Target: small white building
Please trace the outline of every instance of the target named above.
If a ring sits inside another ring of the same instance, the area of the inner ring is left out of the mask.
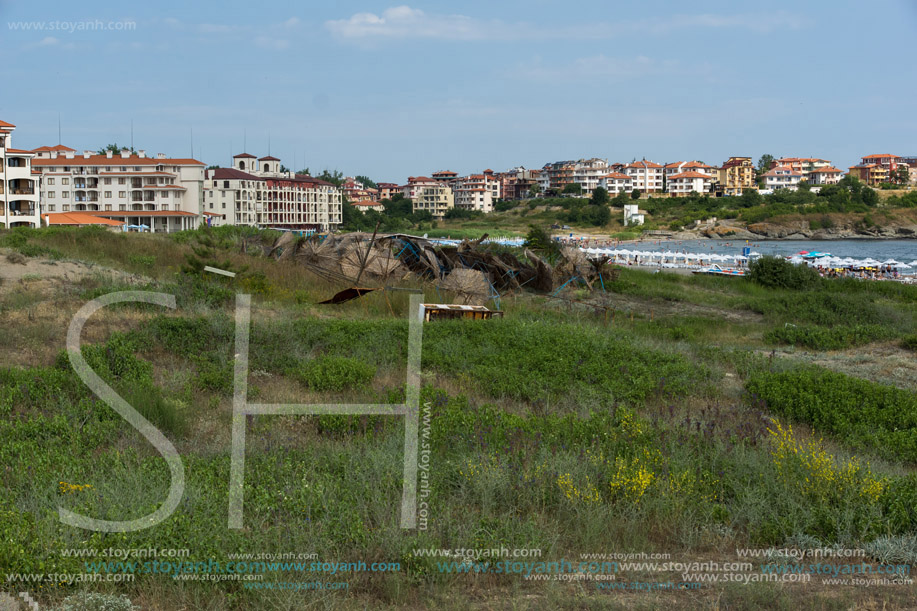
[[[624,226],[635,225],[644,225],[644,215],[640,213],[638,205],[634,204],[628,204],[624,206]]]
[[[829,185],[836,184],[841,180],[843,173],[841,170],[833,167],[821,167],[807,173],[806,180],[813,185]]]

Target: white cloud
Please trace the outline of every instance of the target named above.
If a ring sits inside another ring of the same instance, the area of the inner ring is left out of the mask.
[[[60,44],[60,40],[54,37],[49,36],[44,38],[35,45],[38,46],[55,46]]]
[[[346,19],[325,21],[324,27],[338,38],[355,41],[394,39],[417,39],[472,40],[498,39],[505,40],[532,39],[604,39],[628,32],[663,34],[680,29],[741,29],[765,32],[779,29],[803,27],[806,23],[805,18],[782,11],[759,14],[743,14],[721,15],[714,14],[676,15],[656,20],[608,23],[585,23],[565,26],[543,27],[526,22],[509,23],[497,20],[483,20],[460,14],[433,14],[405,5],[385,9],[381,14],[366,12],[357,13]]]
[[[494,37],[503,27],[496,21],[484,22],[462,15],[438,15],[428,14],[421,10],[403,5],[387,9],[380,15],[368,12],[355,14],[348,19],[326,21],[325,27],[336,36],[347,39],[394,38],[434,38],[458,40],[476,40]]]

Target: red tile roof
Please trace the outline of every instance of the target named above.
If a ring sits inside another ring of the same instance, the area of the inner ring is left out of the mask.
[[[95,225],[122,226],[125,222],[120,222],[109,219],[99,217],[83,212],[75,212],[71,213],[46,213],[41,216],[49,225]]]
[[[281,160],[277,158],[272,156],[266,156],[258,159],[260,160],[258,161],[279,161]]]
[[[136,210],[134,211],[80,211],[79,214],[92,215],[92,216],[133,217],[142,216],[140,217],[158,216],[156,217],[165,216],[189,216],[194,217],[198,214],[184,211],[156,211]]]
[[[17,149],[12,148],[8,148],[6,149],[8,153],[21,154],[34,154],[33,151],[29,150]]]
[[[605,178],[621,179],[631,180],[631,177],[625,174],[616,172],[613,172],[606,174]]]
[[[669,180],[686,179],[695,179],[700,178],[713,181],[713,177],[707,174],[702,173],[694,171],[687,171],[671,176]]]
[[[233,168],[218,168],[216,169],[206,171],[206,179],[227,180],[249,180],[256,181],[264,179]]]
[[[16,126],[12,124],[2,121],[0,121],[0,127],[8,127],[13,128]]]
[[[234,160],[236,158],[255,158],[255,156],[251,154],[246,153],[242,153],[233,156]]]
[[[649,169],[658,168],[662,168],[663,166],[650,161],[642,160],[627,165],[626,167],[631,168],[644,168]]]
[[[873,155],[868,155],[863,157],[863,159],[878,158],[898,158],[898,156],[897,155],[889,154],[875,154]]]
[[[33,149],[33,152],[64,152],[76,152],[76,150],[66,146],[62,145],[56,145],[54,146],[44,146]]]
[[[788,175],[793,176],[802,176],[802,174],[796,171],[790,166],[778,166],[765,173],[764,176],[768,176],[772,177],[780,175],[780,176],[784,176]]]
[[[811,171],[810,173],[841,173],[841,170],[833,167],[823,167]]]

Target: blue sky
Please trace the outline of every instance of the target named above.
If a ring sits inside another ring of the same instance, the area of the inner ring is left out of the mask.
[[[464,173],[490,168],[537,167],[554,160],[597,156],[620,162],[643,157],[660,162],[695,158],[718,165],[731,155],[818,156],[845,168],[869,153],[917,154],[917,82],[913,47],[917,36],[917,2],[910,0],[772,2],[552,2],[541,0],[490,2],[226,2],[0,2],[0,56],[2,60],[0,119],[17,124],[14,146],[25,148],[58,143],[58,114],[62,120],[63,143],[81,151],[110,143],[129,144],[132,119],[135,148],[188,157],[193,129],[194,155],[209,164],[228,165],[232,151],[266,155],[268,147],[290,167],[327,168],[393,182],[445,168]],[[79,22],[114,23],[108,30],[90,30]],[[24,22],[44,22],[45,30],[24,30]],[[61,22],[83,29],[65,31]]]

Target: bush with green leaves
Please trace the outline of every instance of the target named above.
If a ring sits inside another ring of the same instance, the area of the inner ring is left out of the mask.
[[[757,371],[746,380],[745,388],[754,402],[763,402],[773,413],[814,426],[817,430],[833,434],[854,448],[869,451],[888,459],[917,462],[917,396],[912,392],[880,384],[815,367],[809,367],[783,372]]]
[[[781,288],[797,290],[810,290],[816,288],[823,282],[816,269],[803,265],[796,265],[781,257],[775,256],[765,256],[753,260],[749,265],[746,278],[760,285],[772,288]]]
[[[889,338],[894,333],[887,328],[879,325],[864,325],[857,324],[848,326],[839,326],[828,328],[812,325],[786,326],[773,329],[765,333],[764,338],[767,342],[787,345],[800,346],[817,350],[841,350]]]
[[[307,363],[300,373],[300,378],[312,389],[316,391],[340,391],[359,388],[370,384],[375,376],[376,370],[374,366],[360,360],[346,357],[330,356],[321,356]]]

